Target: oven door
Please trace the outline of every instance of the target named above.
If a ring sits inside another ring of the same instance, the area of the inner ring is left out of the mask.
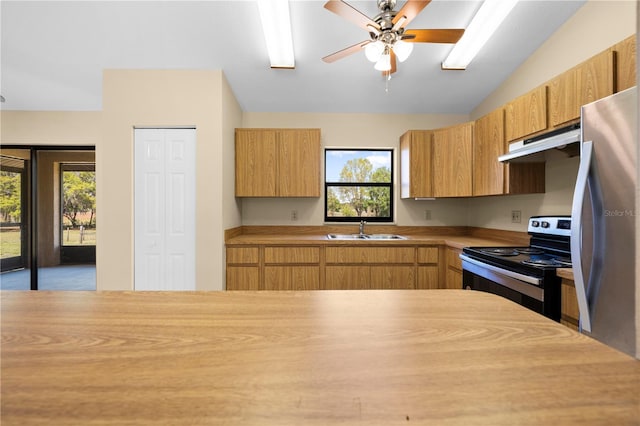
[[[461,254],[463,273],[463,288],[487,292],[502,296],[534,311],[558,321],[561,314],[550,307],[549,301],[545,301],[545,291],[542,285],[543,279],[522,274],[491,265],[476,259],[472,258],[465,254]]]

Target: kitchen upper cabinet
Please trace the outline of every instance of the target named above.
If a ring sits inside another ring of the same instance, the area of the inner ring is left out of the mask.
[[[473,191],[472,184],[472,160],[473,134],[474,122],[469,122],[433,131],[433,197],[458,197],[471,196]]]
[[[508,142],[514,141],[547,129],[548,125],[547,116],[547,86],[543,85],[513,100],[505,105],[505,137]]]
[[[475,122],[474,135],[473,168],[474,172],[473,181],[473,196],[480,196],[488,195],[545,193],[545,162],[521,163],[510,163],[506,164],[499,162],[497,158],[508,151],[508,144],[505,140],[504,134],[505,122],[503,109],[498,109],[482,117]],[[518,138],[523,137],[520,132]],[[510,111],[516,111],[513,107]]]
[[[236,129],[235,151],[236,179],[235,196],[240,197],[319,197],[321,188],[320,181],[320,164],[321,146],[319,129]]]
[[[613,46],[612,49],[616,54],[616,91],[622,91],[634,86],[637,84],[636,77],[636,37],[634,35]]]
[[[428,130],[409,130],[400,137],[400,164],[401,186],[401,198],[411,198],[432,197],[433,192],[432,149],[432,131]]]
[[[550,123],[551,127],[557,127],[579,119],[581,106],[610,95],[614,93],[614,52],[610,49],[595,56],[558,76],[549,82],[549,101]]]
[[[473,196],[494,195],[503,194],[504,190],[505,165],[498,161],[498,157],[504,153],[505,149],[504,126],[504,110],[501,108],[482,117],[475,122],[474,135],[473,164]]]

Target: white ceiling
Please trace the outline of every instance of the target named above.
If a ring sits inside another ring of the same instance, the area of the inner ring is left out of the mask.
[[[321,57],[369,38],[364,30],[323,8],[324,0],[290,0],[296,66],[294,70],[270,69],[255,1],[107,1],[4,1],[0,3],[1,23],[1,58],[0,92],[6,99],[1,108],[9,110],[101,110],[102,70],[115,68],[152,69],[223,69],[243,111],[259,112],[451,113],[468,114],[554,32],[584,4],[584,0],[521,0],[485,47],[465,71],[442,71],[439,65],[451,48],[448,44],[416,44],[410,59],[398,65],[398,71],[387,84],[361,52],[330,64],[324,63]],[[479,1],[433,0],[407,28],[465,28],[479,6]],[[377,12],[376,1],[349,1],[354,7],[372,18]],[[398,0],[397,11],[405,1]]]

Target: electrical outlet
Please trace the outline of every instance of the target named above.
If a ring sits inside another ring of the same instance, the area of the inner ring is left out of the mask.
[[[427,210],[429,209],[425,210],[424,211],[424,219],[427,220],[431,220],[431,210]]]
[[[519,210],[513,210],[511,213],[511,217],[512,223],[521,223],[521,211]]]
[[[298,211],[294,209],[295,210],[291,210],[290,217],[291,221],[297,221],[298,219]]]

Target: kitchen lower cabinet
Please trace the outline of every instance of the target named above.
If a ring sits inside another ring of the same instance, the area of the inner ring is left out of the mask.
[[[561,285],[561,323],[577,331],[579,327],[579,310],[574,281],[566,278],[562,278]]]
[[[459,256],[462,251],[459,249],[448,247],[446,249],[446,289],[463,289],[462,280],[462,262]]]
[[[429,246],[427,247],[418,247],[417,252],[417,263],[416,286],[417,289],[434,289],[443,288],[439,280],[439,246]]]
[[[329,290],[355,290],[370,289],[371,287],[370,272],[370,266],[326,266],[325,271],[325,282],[324,289]]]
[[[319,266],[265,266],[264,271],[264,290],[320,290],[319,282],[320,270]]]
[[[416,247],[391,247],[343,246],[337,247],[327,246],[325,250],[326,271],[325,276],[325,289],[415,289],[415,269]]]
[[[371,266],[370,270],[371,276],[371,287],[375,289],[415,289],[415,266]]]
[[[360,242],[351,245],[330,246],[282,245],[234,246],[227,247],[226,290],[324,290],[399,289],[428,289],[445,288],[444,277],[444,267],[440,262],[444,249],[440,246],[403,246],[365,245]]]
[[[258,266],[227,266],[226,271],[226,289],[231,291],[236,290],[253,291],[260,290],[260,278],[259,280],[260,271]]]
[[[226,290],[260,290],[259,247],[228,247],[226,250]]]

